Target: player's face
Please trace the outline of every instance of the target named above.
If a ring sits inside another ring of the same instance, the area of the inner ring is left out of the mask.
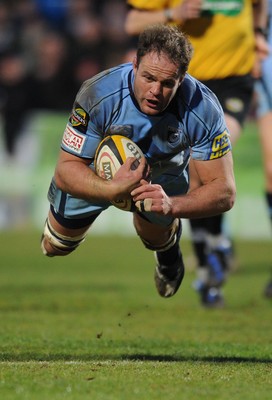
[[[133,67],[135,76],[134,87],[134,94],[142,112],[148,115],[156,115],[162,112],[168,105],[174,96],[182,80],[177,65],[172,62],[166,55],[153,52],[146,54],[137,66],[136,58]]]

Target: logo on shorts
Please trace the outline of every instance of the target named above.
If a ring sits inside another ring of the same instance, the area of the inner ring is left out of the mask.
[[[227,110],[233,113],[238,113],[242,112],[244,108],[244,104],[242,100],[238,98],[228,98],[225,103],[226,107]]]

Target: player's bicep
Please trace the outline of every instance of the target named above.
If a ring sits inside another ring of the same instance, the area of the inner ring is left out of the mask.
[[[200,184],[203,185],[207,184],[215,180],[224,180],[230,184],[234,184],[233,164],[232,153],[228,152],[222,157],[210,160],[203,161],[197,160],[193,160],[193,166],[194,172],[198,178]]]
[[[79,157],[66,151],[62,149],[61,149],[59,153],[58,159],[57,166],[64,163],[73,162],[81,163],[87,165],[91,164],[90,163],[90,160]]]

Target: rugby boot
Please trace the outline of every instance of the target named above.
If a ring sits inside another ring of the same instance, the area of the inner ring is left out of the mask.
[[[154,253],[157,264],[155,270],[154,278],[156,287],[158,292],[161,296],[166,298],[172,296],[176,293],[179,288],[184,276],[184,265],[182,255],[179,244],[181,233],[181,223],[180,221],[175,244],[171,248],[165,251],[156,252]]]

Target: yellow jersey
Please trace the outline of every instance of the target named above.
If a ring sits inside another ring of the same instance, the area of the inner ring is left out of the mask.
[[[254,30],[253,29],[253,0],[205,0],[203,3],[203,9],[201,17],[187,21],[180,27],[189,37],[194,49],[194,54],[188,72],[195,77],[200,80],[221,79],[227,77],[244,75],[250,73],[254,64],[255,54]],[[167,8],[176,6],[183,2],[180,0],[127,0],[127,3],[137,9],[148,10],[161,10]]]

